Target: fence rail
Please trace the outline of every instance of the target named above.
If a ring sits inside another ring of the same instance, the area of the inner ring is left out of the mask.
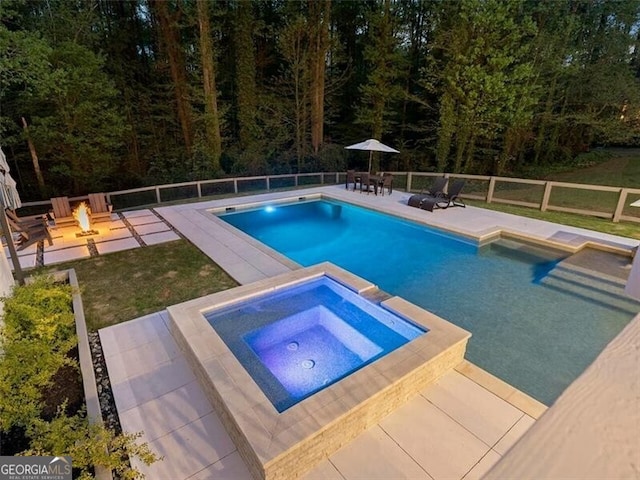
[[[640,208],[629,206],[640,199],[640,189],[505,177],[446,173],[447,177],[467,180],[462,197],[480,201],[529,207],[545,211],[558,211],[607,218],[614,222],[626,221],[640,223]],[[334,185],[346,182],[346,172],[319,172],[313,173],[256,176],[215,179],[159,185],[110,192],[106,192],[107,199],[113,206],[114,210],[123,210],[150,205],[273,191],[320,185]],[[391,172],[394,176],[394,188],[413,193],[429,187],[434,178],[442,175],[441,173],[421,172]],[[51,201],[25,202],[22,208],[30,214],[43,213],[51,208]],[[87,196],[70,197],[71,203],[87,200]]]

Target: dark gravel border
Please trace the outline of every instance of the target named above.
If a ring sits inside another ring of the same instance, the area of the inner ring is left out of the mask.
[[[105,360],[98,332],[89,332],[88,335],[92,358],[93,365],[95,373],[99,400],[103,419],[106,427],[113,430],[117,434],[121,434],[122,430],[113,394]]]

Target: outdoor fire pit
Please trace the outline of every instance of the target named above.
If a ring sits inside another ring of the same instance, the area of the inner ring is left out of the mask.
[[[91,228],[91,211],[85,202],[81,202],[72,212],[73,216],[76,220],[80,226],[81,232],[76,233],[76,237],[83,237],[87,236],[96,235],[100,232]]]

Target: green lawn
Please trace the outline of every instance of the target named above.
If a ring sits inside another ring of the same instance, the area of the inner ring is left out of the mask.
[[[82,296],[87,324],[91,331],[159,311],[171,305],[237,286],[236,282],[191,243],[185,240],[180,240],[162,244],[113,253],[44,268],[39,271],[45,273],[55,270],[74,268],[77,274]]]
[[[609,149],[605,151],[609,158],[592,166],[564,172],[547,175],[545,178],[549,180],[578,183],[603,185],[634,188],[640,188],[640,149]]]
[[[590,157],[593,161],[590,166],[571,170],[538,175],[537,179],[550,180],[564,182],[617,187],[640,188],[640,149],[611,149],[599,151]],[[619,197],[619,192],[603,192],[561,187],[553,187],[549,201],[550,205],[601,212],[610,215],[615,211]],[[521,201],[535,203],[541,203],[544,190],[544,186],[501,182],[497,182],[494,197],[499,199]],[[640,208],[630,207],[629,205],[640,198],[640,194],[628,194],[626,205],[622,215],[632,216],[640,218]]]

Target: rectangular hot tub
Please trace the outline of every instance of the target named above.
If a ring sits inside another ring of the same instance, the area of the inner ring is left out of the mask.
[[[387,354],[425,333],[425,330],[371,302],[326,275],[276,292],[204,314],[208,321],[280,413],[307,397]]]
[[[323,263],[177,305],[168,308],[172,332],[253,476],[260,479],[290,479],[301,475],[380,420],[463,360],[469,333],[398,297],[389,297],[372,284],[329,263]]]

